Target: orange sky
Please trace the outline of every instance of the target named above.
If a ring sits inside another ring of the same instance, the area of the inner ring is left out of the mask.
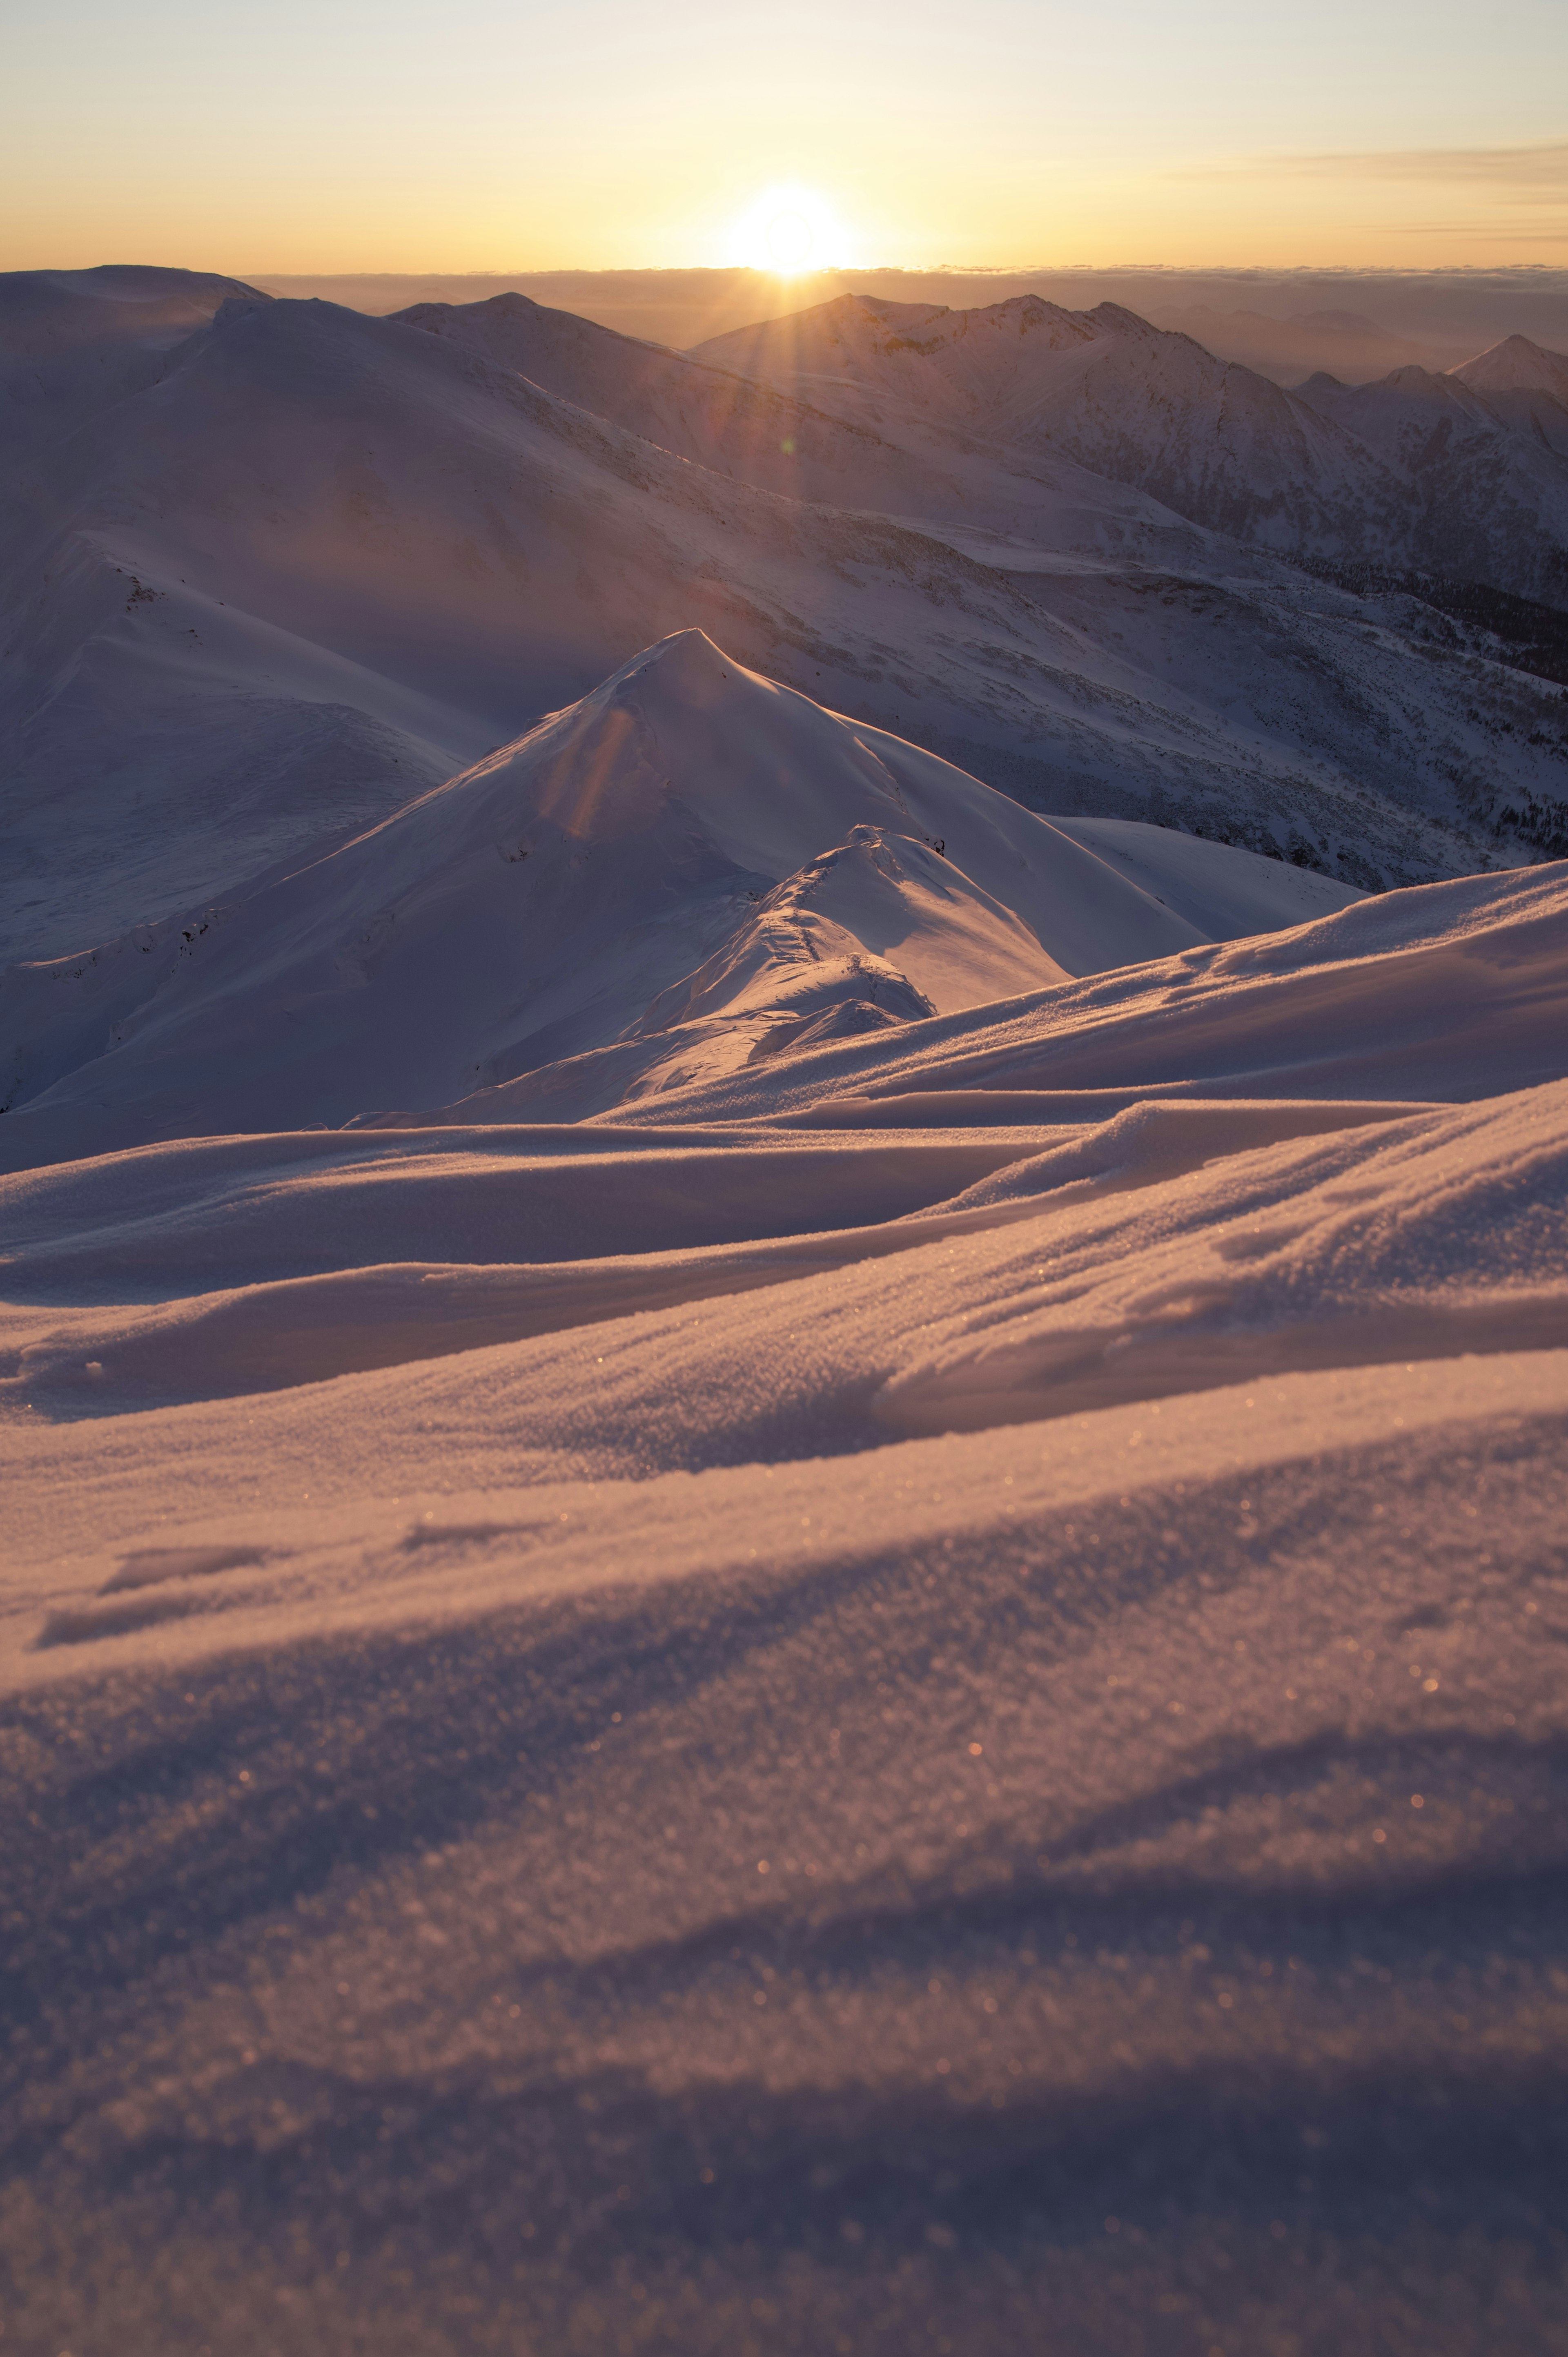
[[[769,226],[789,215],[783,251],[818,264],[1472,264],[1568,261],[1568,12],[1560,0],[1324,0],[1309,13],[1260,8],[1254,0],[1102,0],[1095,10],[1039,0],[875,0],[783,10],[709,0],[655,13],[624,0],[576,0],[570,9],[453,0],[439,14],[391,0],[278,0],[263,20],[231,1],[14,0],[0,117],[0,267],[78,266],[106,260],[155,261],[239,272],[662,266],[770,259]]]

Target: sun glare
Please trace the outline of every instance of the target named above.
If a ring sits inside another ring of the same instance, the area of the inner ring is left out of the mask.
[[[849,260],[847,234],[827,200],[815,190],[797,186],[777,186],[760,192],[736,223],[731,241],[731,258],[736,263],[785,278],[811,270],[844,265]]]

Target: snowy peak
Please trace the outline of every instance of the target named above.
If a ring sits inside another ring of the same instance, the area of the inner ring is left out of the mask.
[[[1543,392],[1568,404],[1568,356],[1541,347],[1521,335],[1513,335],[1453,371],[1452,374],[1479,393]]]
[[[852,1006],[875,1023],[959,1008],[1195,946],[1209,939],[1122,866],[913,745],[845,719],[739,665],[700,630],[686,629],[641,651],[582,699],[324,859],[176,929],[7,976],[5,1017],[16,1075],[4,1143],[24,1154],[36,1120],[65,1119],[78,1152],[110,1140],[341,1122],[374,1105],[441,1106],[545,1067],[615,1053],[610,1098],[599,1067],[586,1111],[652,1082],[636,1040],[693,1023],[732,1026],[718,1046],[704,1035],[699,1064],[748,1055],[763,1035]],[[652,1059],[669,1086],[694,1075],[689,1039]]]

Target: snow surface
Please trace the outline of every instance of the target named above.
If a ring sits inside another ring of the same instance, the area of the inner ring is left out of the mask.
[[[12,1808],[3,1865],[12,2172],[0,2203],[8,2341],[26,2350],[856,2352],[1543,2352],[1568,2330],[1561,2236],[1568,1350],[1568,866],[1471,878],[1318,909],[1326,879],[1142,825],[1054,829],[925,756],[750,675],[693,633],[266,900],[230,978],[191,986],[182,1053],[205,1046],[213,1103],[282,1085],[278,1034],[249,1067],[266,979],[352,1093],[424,994],[451,1025],[495,973],[476,875],[514,890],[553,813],[566,850],[548,896],[620,1016],[630,975],[604,948],[659,876],[756,875],[744,916],[615,1042],[499,1082],[445,1113],[184,1137],[18,1169],[0,1181],[0,1684]],[[372,943],[339,984],[296,987],[293,960],[336,955],[360,864],[437,926],[400,1000]],[[540,1109],[619,1057],[587,1121]],[[697,1070],[647,1088],[649,1041],[676,1037]],[[1226,942],[1198,926],[1266,908],[1277,930]],[[804,966],[835,974],[825,1008],[795,996]],[[690,905],[663,921],[690,959]]]

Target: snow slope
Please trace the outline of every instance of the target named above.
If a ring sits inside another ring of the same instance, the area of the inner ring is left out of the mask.
[[[731,394],[736,378],[588,329],[587,361],[556,314],[528,315],[519,344],[460,313],[439,334],[317,305],[237,297],[188,336],[133,345],[133,375],[54,401],[0,410],[10,501],[0,515],[0,949],[12,957],[70,953],[317,857],[576,696],[659,636],[696,624],[763,673],[956,761],[1037,810],[1158,823],[1282,854],[1366,887],[1532,856],[1552,836],[1550,817],[1520,836],[1516,817],[1561,800],[1563,691],[1519,668],[1513,649],[1408,597],[1363,597],[1211,534],[1058,453],[1003,448],[908,413],[897,440],[824,419],[809,457],[814,502],[755,487],[746,419],[779,396]],[[575,389],[570,399],[518,373],[519,358]]]
[[[1282,553],[1419,566],[1562,605],[1568,593],[1568,458],[1533,435],[1521,435],[1466,398],[1466,386],[1409,365],[1374,387],[1343,388],[1317,378],[1295,393],[1112,303],[1077,314],[1029,296],[972,312],[897,305],[845,295],[816,309],[712,339],[693,355],[759,377],[893,432],[906,412],[983,434],[1003,447],[1058,454],[1100,475],[1133,485],[1198,524]],[[1446,392],[1451,412],[1483,414],[1493,436],[1452,438],[1432,419],[1424,440],[1405,430],[1404,406],[1417,390],[1430,403]]]
[[[1467,385],[1486,394],[1517,392],[1544,392],[1568,404],[1568,355],[1548,350],[1523,336],[1512,335],[1450,371]]]
[[[1387,894],[1277,931],[779,1054],[595,1120],[189,1137],[0,1178],[0,1461],[10,1544],[0,1582],[0,1730],[14,1803],[1,1867],[6,2337],[24,2349],[435,2352],[945,2352],[1190,2351],[1547,2352],[1568,2327],[1556,2195],[1564,2167],[1564,1524],[1568,1512],[1568,867]],[[773,852],[835,740],[840,776],[929,795],[934,767],[752,681],[721,680],[724,728],[781,705],[811,755],[804,786],[691,805],[741,856]],[[918,839],[870,828],[799,905],[756,903],[757,927],[861,922]],[[725,659],[679,640],[576,716],[586,743],[641,704],[665,744]],[[745,1005],[764,955],[746,933],[675,1011]],[[1184,842],[1210,893],[1245,856]],[[449,819],[538,740],[446,793]]]
[[[1486,384],[1478,386],[1460,371],[1442,375],[1409,365],[1375,382],[1350,388],[1316,376],[1299,388],[1299,398],[1356,436],[1399,471],[1414,493],[1429,526],[1412,545],[1418,557],[1463,580],[1495,581],[1560,606],[1568,598],[1568,409],[1561,409],[1556,436],[1520,428],[1516,394],[1512,414]],[[1539,551],[1535,559],[1516,566],[1498,565],[1497,552],[1505,543]]]
[[[404,323],[477,352],[596,415],[603,416],[679,457],[769,490],[840,504],[960,510],[961,492],[934,460],[914,458],[874,434],[781,393],[754,378],[738,375],[509,293],[472,305],[423,303],[392,315]]]
[[[1143,828],[1135,864],[1060,830],[908,743],[845,720],[743,668],[694,630],[647,649],[588,696],[326,858],[182,922],[135,931],[82,957],[12,968],[0,984],[0,1052],[8,1060],[2,1156],[91,1151],[158,1136],[340,1122],[375,1106],[437,1105],[558,1060],[608,1049],[622,1090],[669,1088],[824,1038],[998,1000],[1294,917],[1301,905],[1341,906],[1358,897],[1347,888],[1219,846]],[[1194,892],[1207,922],[1183,913]]]

